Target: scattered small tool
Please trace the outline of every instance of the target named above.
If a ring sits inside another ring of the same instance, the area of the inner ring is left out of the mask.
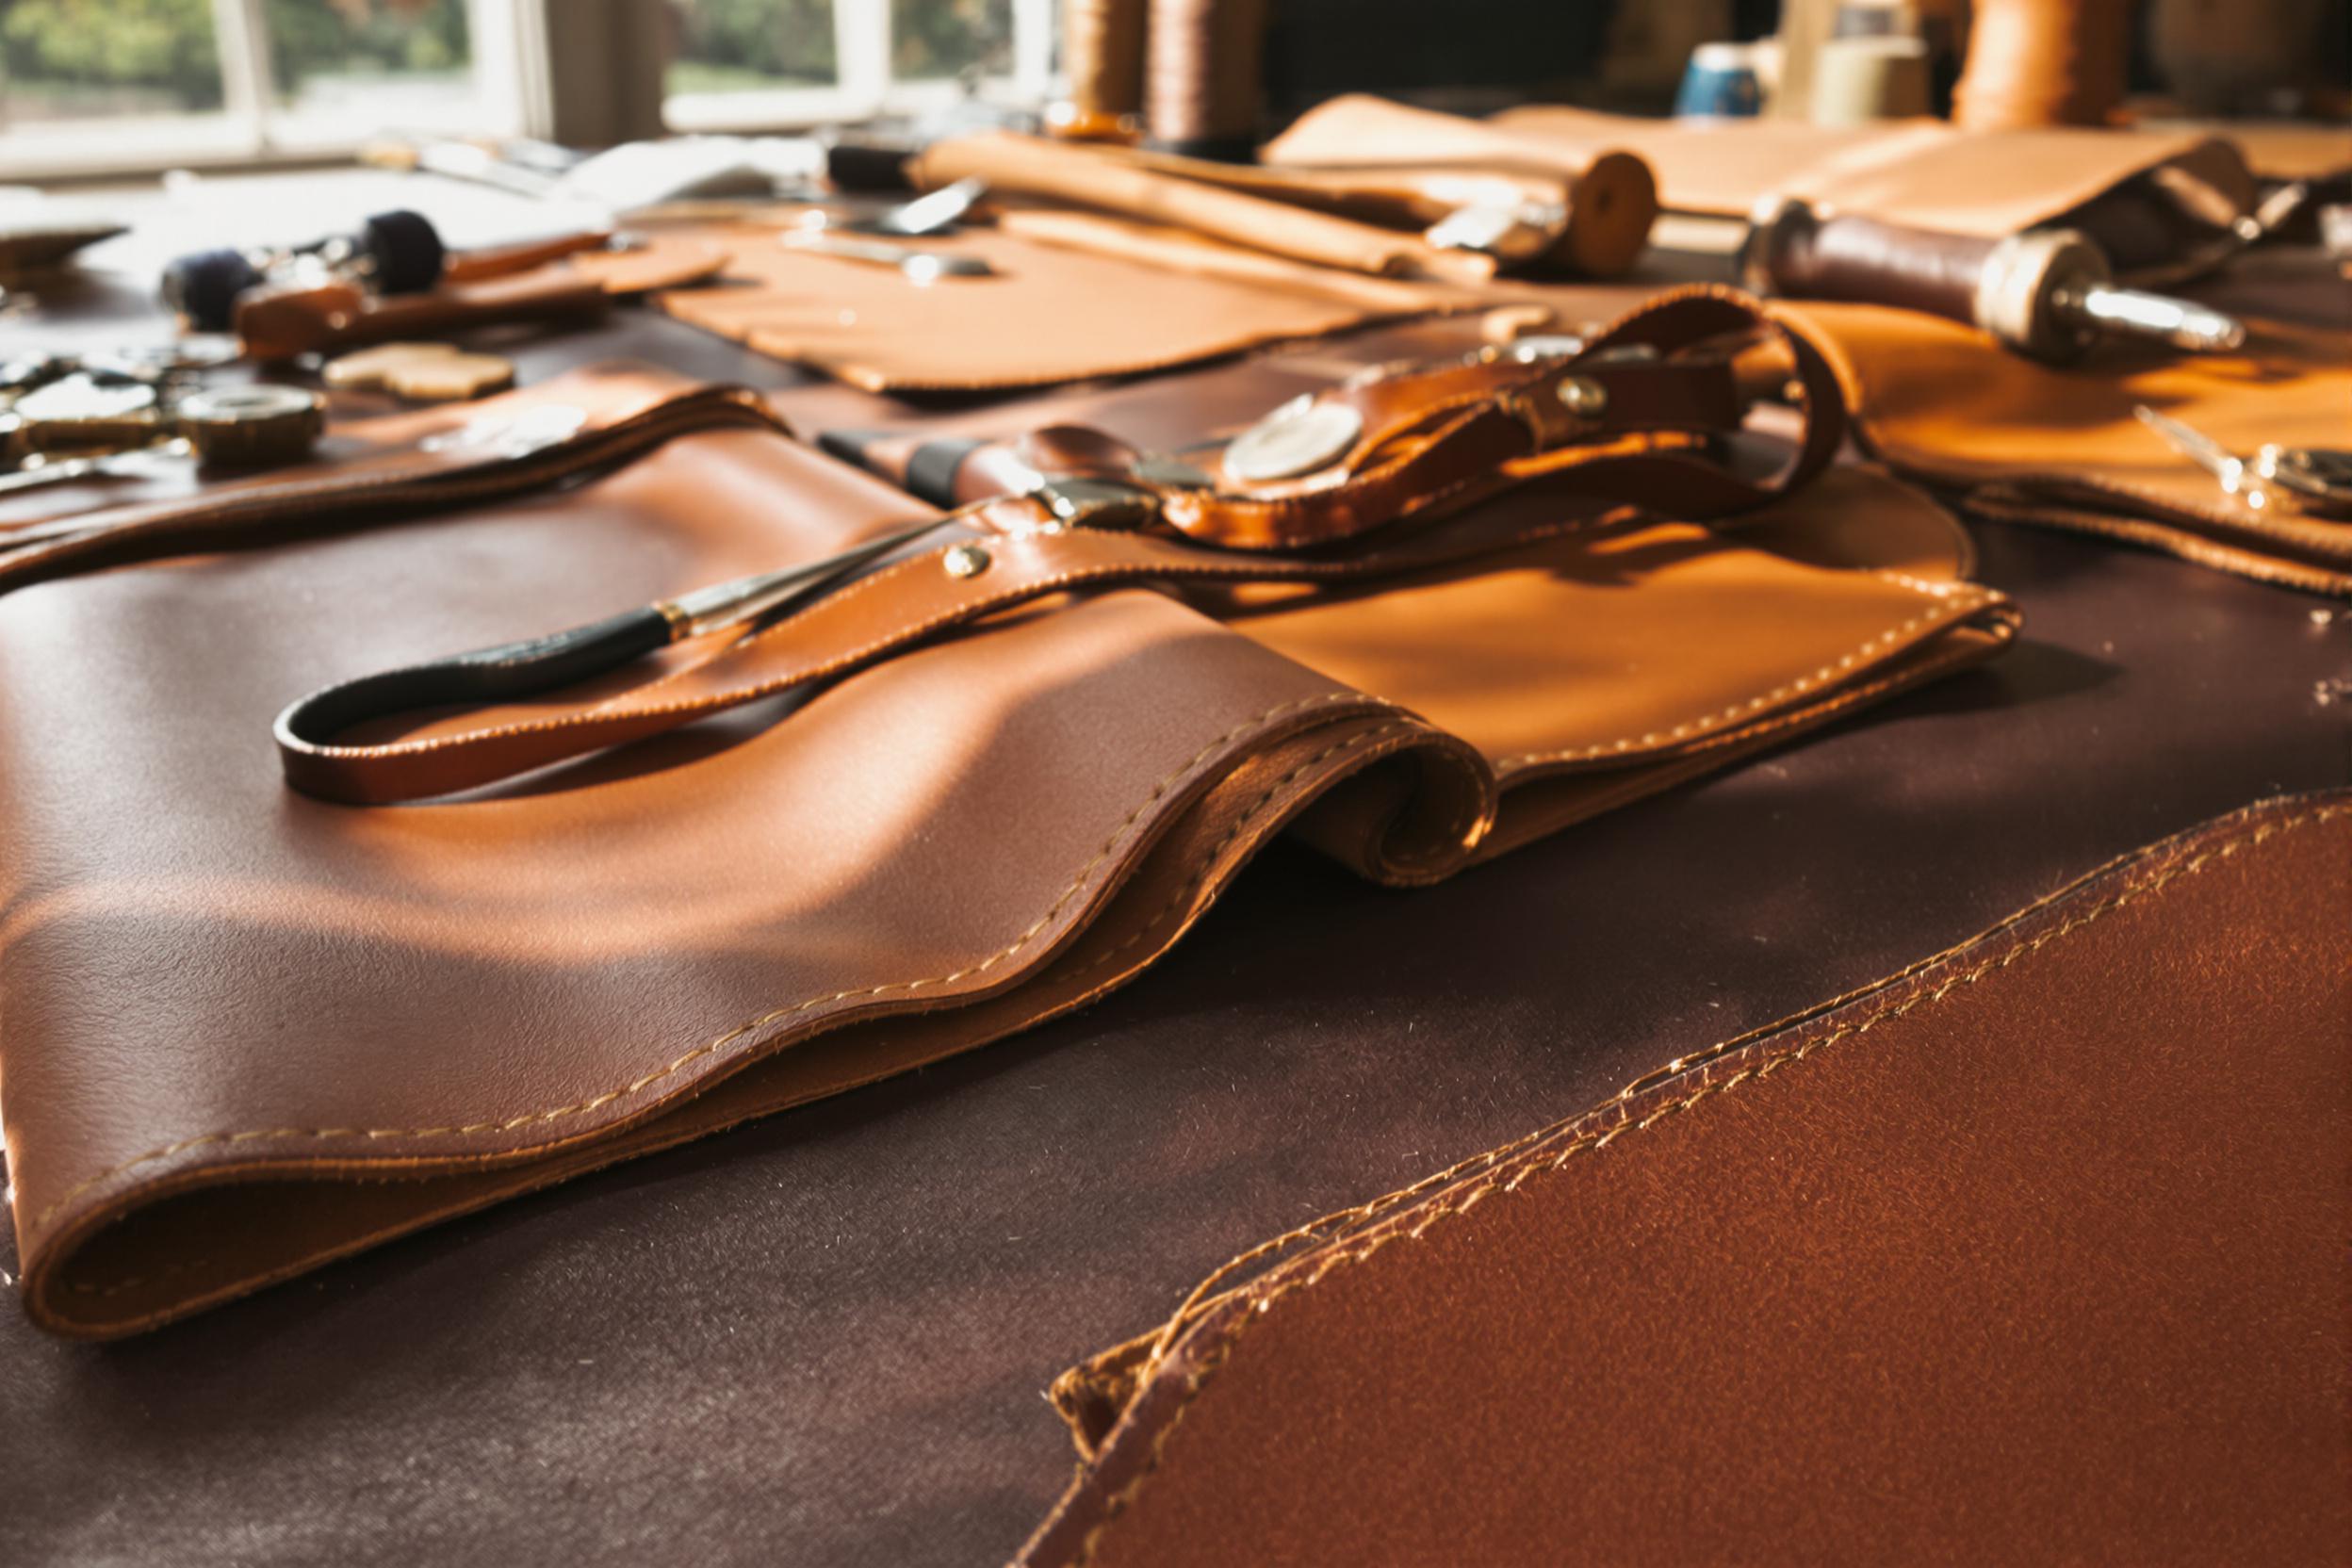
[[[413,211],[396,210],[369,216],[356,234],[329,236],[306,244],[279,250],[225,248],[195,253],[176,258],[166,267],[162,280],[163,300],[196,331],[217,333],[231,329],[239,298],[267,284],[347,282],[373,294],[418,293],[431,288],[441,279],[449,253],[431,220]]]
[[[514,366],[500,356],[463,351],[448,344],[422,342],[393,342],[357,351],[328,361],[321,372],[324,383],[335,389],[383,390],[399,397],[433,401],[466,400],[508,388],[514,381]]]
[[[821,208],[810,211],[801,220],[800,228],[903,239],[927,237],[952,231],[988,191],[984,181],[966,177],[925,194],[887,206],[864,218],[841,217]]]
[[[895,268],[916,286],[926,286],[946,278],[988,277],[995,272],[991,264],[982,257],[921,249],[880,240],[853,239],[820,230],[789,232],[781,237],[786,248],[852,261]]]
[[[2352,450],[2264,444],[2250,458],[2242,458],[2202,432],[2146,405],[2138,405],[2133,414],[2172,447],[2214,476],[2224,493],[2243,500],[2249,508],[2266,509],[2276,494],[2289,506],[2323,515],[2352,514]]]
[[[2191,352],[2229,351],[2243,345],[2246,328],[2234,318],[2187,301],[2114,286],[2105,255],[2085,236],[2071,230],[2032,230],[1999,240],[1902,227],[1861,217],[1822,216],[1802,202],[1775,199],[1759,208],[1741,253],[1742,282],[1754,291],[1793,298],[1884,304],[1931,314],[1978,327],[2020,354],[2048,361],[2070,361],[2109,333],[2150,339]]]
[[[0,476],[0,496],[74,481],[137,475],[176,460],[189,459],[218,467],[266,467],[299,462],[309,455],[324,430],[324,399],[299,388],[261,384],[192,391],[165,402],[150,388],[132,385],[110,390],[145,393],[146,402],[93,411],[70,378],[42,390],[63,389],[57,400],[20,399],[13,413],[20,423],[14,434],[32,449],[18,471]]]

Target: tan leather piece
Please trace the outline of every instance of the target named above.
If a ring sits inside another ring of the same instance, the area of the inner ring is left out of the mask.
[[[2135,175],[2169,163],[2185,161],[2242,209],[2252,198],[2252,186],[2241,160],[2227,151],[2214,162],[2212,139],[2201,134],[2066,129],[1967,133],[1934,120],[1829,127],[1783,119],[1708,123],[1628,117],[1549,105],[1511,109],[1483,122],[1463,120],[1362,96],[1347,96],[1316,107],[1266,146],[1266,156],[1283,162],[1339,164],[1442,156],[1458,148],[1574,168],[1604,149],[1625,148],[1653,166],[1661,204],[1669,210],[1745,219],[1765,195],[1782,195],[1913,226],[1993,237],[2057,220]]]
[[[1152,1334],[1077,1367],[1054,1388],[1089,1462],[1020,1559],[1027,1564],[1531,1562],[1894,1561],[2336,1562],[2352,1551],[2352,1269],[2341,1242],[2352,1180],[2352,795],[2271,801],[2129,857],[1947,955],[1772,1029],[1672,1062],[1595,1109],[1294,1233]]]
[[[662,308],[694,325],[871,391],[972,390],[1023,387],[1165,368],[1285,339],[1318,336],[1364,323],[1445,309],[1457,291],[1334,271],[1100,216],[1055,215],[1073,233],[1114,236],[1131,253],[1047,243],[1021,234],[978,230],[922,239],[918,248],[979,256],[995,268],[995,275],[915,285],[897,270],[787,249],[767,230],[723,227],[703,232],[732,253],[718,287],[662,294]]]
[[[2352,446],[2352,352],[2339,333],[2258,321],[2243,352],[2173,357],[2109,350],[2078,368],[2048,368],[2005,352],[1979,333],[1928,317],[1870,306],[1808,304],[1789,307],[1835,358],[1863,445],[1901,472],[1966,491],[1968,510],[1982,516],[2069,529],[2156,549],[2261,580],[2339,596],[2352,595],[2352,522],[2311,515],[2279,503],[2258,509],[2222,492],[2213,477],[2132,416],[2142,403],[2177,417],[2245,456],[2266,442],[2332,448]]]
[[[1138,148],[1104,148],[1105,154],[1140,168],[1183,175],[1287,203],[1391,226],[1427,229],[1470,202],[1508,202],[1564,207],[1566,220],[1551,248],[1528,261],[1597,278],[1620,276],[1636,261],[1657,215],[1656,183],[1645,163],[1629,153],[1604,151],[1577,171],[1532,170],[1517,159],[1471,157],[1413,163],[1357,165],[1336,169],[1223,163],[1170,155]]]
[[[1193,177],[1184,168],[1134,163],[1110,151],[1007,132],[992,132],[935,142],[910,162],[910,175],[920,188],[932,189],[964,179],[982,179],[992,196],[1022,196],[1094,208],[1140,221],[1180,227],[1298,261],[1383,276],[1430,277],[1461,284],[1483,283],[1496,271],[1493,258],[1475,253],[1440,249],[1412,231],[1385,228],[1280,200],[1278,193],[1246,190]]]
[[[601,616],[625,604],[825,551],[909,519],[914,502],[762,429],[686,434],[564,494],[317,538],[252,531],[233,552],[41,583],[0,596],[0,1054],[27,1305],[46,1327],[90,1336],[127,1333],[504,1194],[961,1049],[1086,999],[1163,951],[1267,835],[1287,825],[1372,876],[1403,884],[1669,782],[2000,646],[2014,617],[1980,589],[1816,565],[1525,489],[1481,526],[1555,535],[1555,552],[1495,580],[1492,606],[1462,601],[1459,580],[1405,583],[1327,618],[1273,615],[1262,639],[1156,593],[1113,592],[1026,609],[778,707],[756,707],[478,798],[419,809],[357,810],[302,800],[280,783],[267,727],[286,700],[333,678]],[[1530,813],[1500,805],[1492,757],[1285,649],[1346,669],[1346,619],[1367,648],[1399,638],[1428,667],[1353,665],[1444,706],[1453,683],[1493,684],[1559,721],[1523,743],[1574,747],[1569,782]],[[1836,558],[1919,498],[1885,482],[1825,489],[1813,546]]]

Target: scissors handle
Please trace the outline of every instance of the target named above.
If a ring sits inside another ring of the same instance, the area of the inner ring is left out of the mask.
[[[356,725],[407,711],[448,706],[477,706],[516,700],[600,675],[670,644],[681,629],[659,605],[648,605],[550,634],[360,677],[321,690],[290,704],[279,714],[273,729],[282,749],[316,748],[335,744],[335,737]]]
[[[301,697],[281,711],[272,729],[283,757],[314,755],[338,745],[337,736],[356,726],[426,709],[487,706],[514,701],[606,674],[670,644],[772,617],[811,601],[900,549],[918,544],[963,515],[957,512],[894,530],[815,561],[723,582],[550,634],[355,678]]]

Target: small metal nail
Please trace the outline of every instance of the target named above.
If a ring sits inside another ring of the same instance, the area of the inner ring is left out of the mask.
[[[942,566],[949,576],[958,579],[973,578],[988,570],[993,561],[988,551],[976,545],[965,544],[954,547],[945,552],[942,558]]]
[[[1599,417],[1608,407],[1609,398],[1606,388],[1596,381],[1582,377],[1570,377],[1563,380],[1558,387],[1558,398],[1571,415],[1578,418],[1591,419]]]

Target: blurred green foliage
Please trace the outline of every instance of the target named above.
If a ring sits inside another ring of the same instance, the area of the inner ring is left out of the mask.
[[[800,83],[830,84],[837,74],[832,0],[671,0],[669,8],[676,41],[672,57],[680,64]]]
[[[991,75],[1010,73],[1012,23],[1010,0],[892,0],[892,67],[894,74],[909,80],[952,77],[973,66],[981,66]]]
[[[0,70],[9,93],[74,89],[128,91],[162,97],[170,107],[197,110],[218,107],[221,100],[220,67],[210,0],[8,0],[0,7]],[[273,65],[282,92],[292,93],[302,80],[318,74],[451,71],[468,59],[465,0],[265,0]]]
[[[198,111],[220,106],[221,82],[211,0],[0,0],[0,107],[12,99],[19,109],[69,97],[117,101],[123,106]],[[466,0],[264,0],[272,60],[281,95],[290,99],[314,75],[449,72],[468,59]],[[678,86],[734,86],[767,81],[829,85],[838,75],[832,0],[667,0]],[[998,74],[1010,68],[1011,0],[888,0],[892,9],[894,72],[906,79],[952,76],[977,64]]]

